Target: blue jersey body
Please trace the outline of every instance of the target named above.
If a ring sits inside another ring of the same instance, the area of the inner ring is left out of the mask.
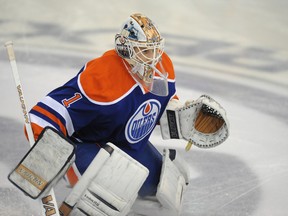
[[[144,149],[154,128],[158,122],[168,103],[171,98],[176,97],[174,69],[169,57],[164,53],[162,57],[162,64],[165,71],[169,74],[168,79],[169,94],[165,97],[155,95],[147,91],[130,75],[118,54],[113,50],[107,52],[102,56],[91,61],[86,64],[75,77],[62,86],[52,91],[30,111],[30,116],[36,138],[45,126],[51,126],[62,132],[66,136],[75,142],[80,146],[82,142],[84,147],[88,143],[93,145],[102,146],[109,141],[143,163],[139,157],[138,150]],[[84,172],[86,167],[92,161],[78,161],[86,157],[77,156],[79,174]],[[85,154],[85,148],[80,147],[77,154]],[[86,165],[81,167],[81,163]]]

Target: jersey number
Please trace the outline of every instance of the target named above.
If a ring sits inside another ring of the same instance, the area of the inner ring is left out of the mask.
[[[63,105],[67,108],[69,108],[71,104],[81,99],[82,97],[83,96],[79,93],[75,93],[73,97],[67,99],[63,99],[62,101]]]

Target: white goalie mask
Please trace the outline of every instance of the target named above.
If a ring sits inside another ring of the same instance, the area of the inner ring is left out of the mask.
[[[157,95],[162,96],[167,96],[168,94],[167,74],[164,70],[161,63],[161,57],[163,53],[164,49],[164,40],[161,36],[158,30],[154,24],[149,18],[144,15],[136,13],[138,14],[132,14],[128,19],[123,25],[119,34],[116,34],[115,39],[115,48],[119,56],[124,59],[124,63],[127,69],[131,74],[133,78],[137,80],[144,88],[145,90]],[[156,66],[159,62],[159,67],[156,68]]]

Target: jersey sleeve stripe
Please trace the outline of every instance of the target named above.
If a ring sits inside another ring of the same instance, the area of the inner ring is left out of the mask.
[[[37,105],[41,108],[45,110],[50,113],[56,117],[58,121],[60,121],[63,126],[67,125],[66,124],[66,121],[60,114],[50,107],[45,104],[41,102],[40,101]]]
[[[62,122],[53,114],[48,111],[37,105],[35,106],[34,106],[32,110],[34,110],[43,115],[46,116],[57,125],[58,125],[59,128],[62,133],[66,136],[67,134],[66,129]]]
[[[50,107],[45,104],[41,102],[40,103],[36,104],[40,107],[50,113],[52,114],[50,115],[54,115],[56,119],[61,123],[58,124],[62,124],[65,128],[66,122],[66,121],[60,114]],[[65,130],[66,131],[67,131],[66,127]]]
[[[30,113],[36,116],[37,116],[50,124],[49,126],[52,126],[57,130],[61,132],[66,136],[67,134],[65,130],[63,131],[61,131],[61,129],[59,125],[53,121],[47,116],[43,114],[38,112],[35,110],[31,110]]]
[[[46,105],[58,113],[64,118],[66,122],[65,125],[69,136],[71,136],[74,132],[75,131],[74,128],[71,117],[70,117],[69,113],[65,107],[60,103],[52,98],[48,96],[46,96],[42,101],[42,103]]]
[[[39,117],[39,116],[36,115],[31,112],[30,114],[30,118],[31,122],[41,127],[41,128],[45,128],[45,127],[49,126],[57,130],[57,128],[49,122],[44,119]],[[35,134],[35,131],[34,132]]]

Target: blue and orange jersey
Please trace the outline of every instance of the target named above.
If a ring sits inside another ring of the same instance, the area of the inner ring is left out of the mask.
[[[92,60],[85,65],[79,72],[79,73],[65,84],[51,92],[34,106],[30,112],[30,116],[34,133],[36,139],[44,127],[50,126],[56,129],[72,140],[79,142],[97,143],[101,145],[105,143],[110,142],[120,147],[127,146],[128,148],[137,149],[147,142],[156,124],[159,120],[167,104],[172,97],[176,97],[175,80],[173,65],[168,55],[164,53],[162,57],[162,64],[165,70],[168,74],[168,82],[169,92],[168,96],[158,96],[144,90],[142,86],[136,81],[132,77],[123,63],[123,59],[118,56],[114,49],[105,53],[100,57]]]

